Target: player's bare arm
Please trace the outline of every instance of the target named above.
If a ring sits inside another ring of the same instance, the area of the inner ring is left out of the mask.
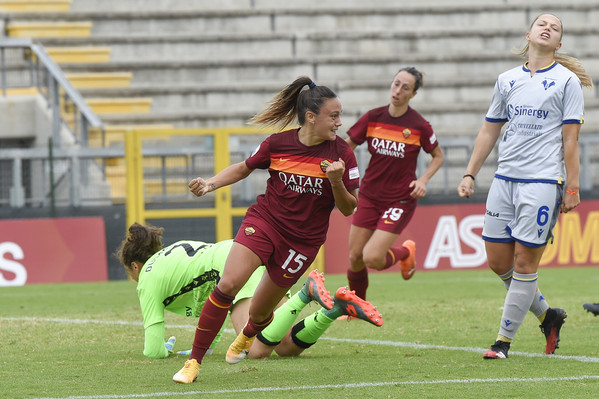
[[[580,202],[579,189],[579,156],[578,139],[581,126],[580,124],[565,124],[562,128],[562,136],[564,152],[564,160],[567,178],[564,196],[560,209],[561,213],[566,213],[578,206]]]
[[[200,197],[221,187],[232,184],[247,177],[253,170],[248,168],[244,161],[229,166],[210,179],[206,180],[200,177],[191,180],[188,186],[191,192],[196,196]]]
[[[411,197],[416,198],[422,198],[426,196],[427,190],[426,186],[428,182],[436,172],[440,169],[444,162],[444,155],[439,145],[431,152],[432,159],[424,173],[418,179],[411,182],[409,187],[412,188]]]
[[[457,189],[459,196],[463,198],[468,197],[474,194],[474,181],[475,177],[480,170],[484,162],[494,147],[499,137],[503,123],[485,121],[478,134],[468,167],[460,184]]]

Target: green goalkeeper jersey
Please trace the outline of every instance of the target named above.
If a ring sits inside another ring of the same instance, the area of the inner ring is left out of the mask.
[[[203,305],[221,277],[226,259],[233,243],[232,239],[213,244],[196,241],[180,241],[164,248],[149,258],[140,271],[137,288],[143,319],[145,334],[144,355],[151,358],[161,358],[169,356],[164,345],[165,339],[164,309],[189,317],[199,317]],[[251,297],[264,271],[264,267],[259,267],[235,298],[235,302],[241,299]],[[213,344],[217,343],[220,337],[220,332]]]

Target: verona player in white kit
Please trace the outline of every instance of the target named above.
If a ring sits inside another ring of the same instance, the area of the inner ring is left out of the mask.
[[[474,178],[499,139],[498,168],[488,194],[483,232],[489,267],[503,280],[507,290],[499,332],[495,343],[482,356],[487,359],[507,358],[511,342],[529,309],[539,319],[546,341],[545,353],[552,354],[558,346],[560,330],[567,313],[561,308],[551,308],[537,287],[537,271],[545,246],[552,238],[552,234],[559,212],[568,212],[579,204],[579,174],[578,137],[584,114],[582,85],[592,86],[592,81],[576,58],[559,55],[557,51],[561,46],[562,22],[553,14],[542,14],[535,19],[526,35],[527,46],[521,51],[527,63],[500,74],[496,83],[492,101],[477,139],[468,167],[457,191],[462,198],[473,194]],[[501,136],[501,129],[507,121],[506,129]]]

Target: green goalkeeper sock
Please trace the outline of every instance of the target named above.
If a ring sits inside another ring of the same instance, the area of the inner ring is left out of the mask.
[[[323,314],[328,318],[334,320],[343,315],[344,314],[340,307],[335,303],[334,304],[331,310],[322,309]]]
[[[277,343],[281,341],[293,324],[301,311],[308,304],[299,296],[300,291],[294,295],[275,311],[273,320],[260,334],[269,341],[275,343]]]
[[[325,309],[321,309],[306,318],[295,326],[293,330],[294,336],[302,342],[309,344],[315,343],[321,336],[332,324],[336,318],[332,318],[326,315],[327,311]]]

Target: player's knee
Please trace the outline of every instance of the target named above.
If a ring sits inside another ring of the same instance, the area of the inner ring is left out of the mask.
[[[362,251],[350,250],[349,257],[351,267],[352,266],[358,266],[363,267],[363,262]]]
[[[243,286],[243,284],[240,285],[240,284],[231,279],[228,279],[223,276],[219,282],[217,286],[222,293],[228,295],[233,296],[237,295],[237,294]]]
[[[364,263],[367,267],[379,270],[383,268],[385,265],[385,256],[380,256],[379,254],[375,253],[365,253],[363,257]]]

